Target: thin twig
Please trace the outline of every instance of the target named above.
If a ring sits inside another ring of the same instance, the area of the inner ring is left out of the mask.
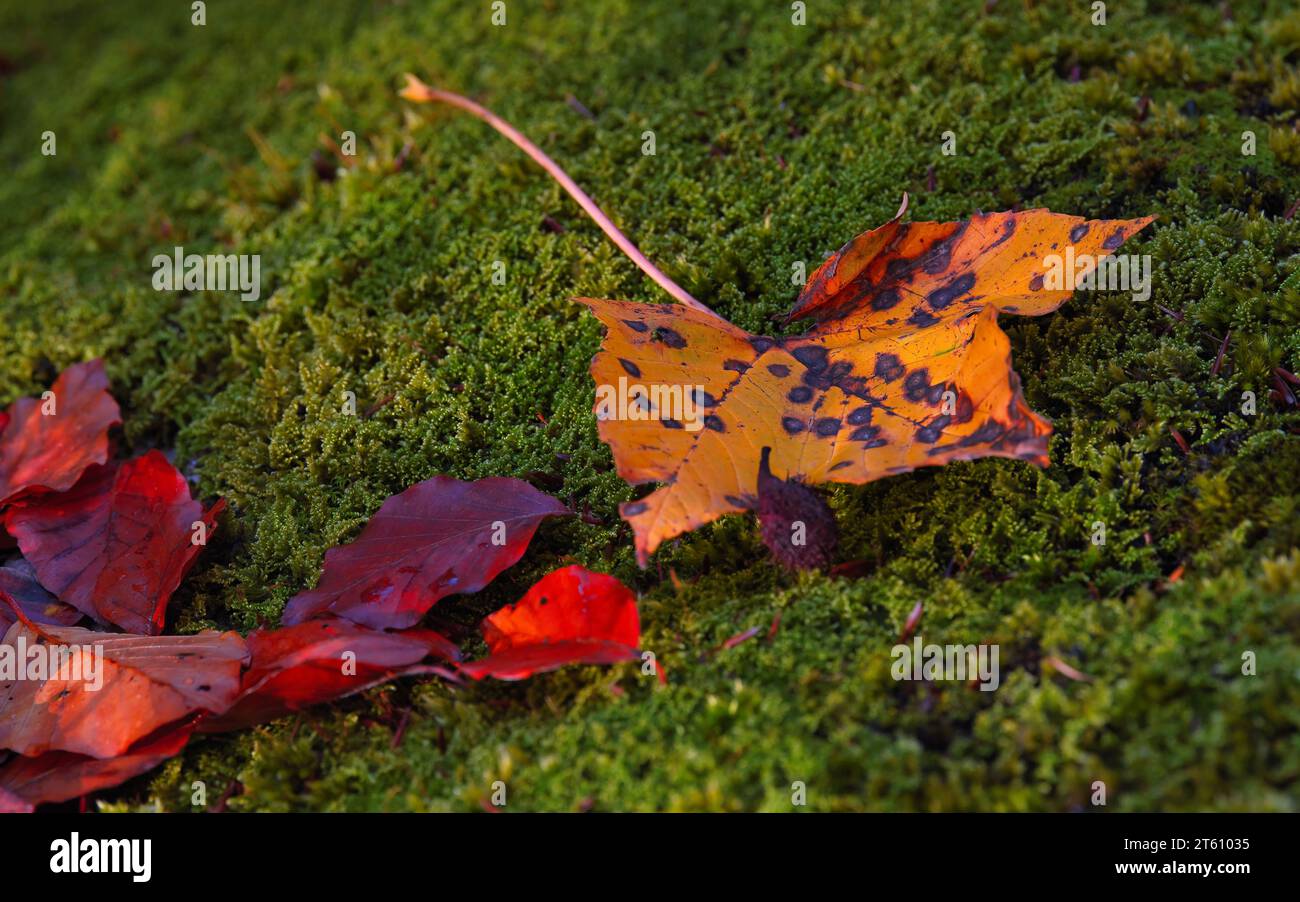
[[[648,260],[595,203],[589,195],[573,181],[563,169],[519,131],[484,107],[459,94],[429,87],[413,75],[407,74],[408,85],[400,92],[403,98],[417,102],[441,102],[457,107],[487,123],[521,149],[559,183],[616,245],[643,271],[675,299],[696,310],[717,317],[716,313],[697,300]]]

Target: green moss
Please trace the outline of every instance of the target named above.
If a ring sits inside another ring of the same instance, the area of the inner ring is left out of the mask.
[[[434,474],[529,476],[604,521],[546,524],[523,562],[479,596],[443,602],[438,613],[468,627],[570,556],[638,587],[647,641],[672,678],[665,689],[633,667],[571,670],[508,686],[404,682],[242,734],[196,741],[181,759],[116,793],[117,803],[187,810],[195,779],[215,798],[238,779],[230,809],[477,809],[503,779],[512,809],[789,809],[791,782],[806,782],[810,810],[1087,809],[1094,780],[1107,782],[1110,809],[1295,809],[1300,629],[1300,416],[1268,398],[1274,368],[1300,369],[1300,218],[1282,218],[1300,194],[1293,127],[1300,20],[1284,3],[1236,2],[1228,19],[1213,4],[1115,4],[1103,29],[1077,4],[917,4],[880,14],[869,2],[811,9],[804,28],[771,3],[721,2],[694,7],[612,0],[572,9],[513,3],[504,29],[476,4],[327,3],[310,16],[268,15],[258,3],[210,3],[206,28],[146,5],[1,13],[0,157],[17,176],[0,183],[0,317],[9,339],[0,366],[0,399],[41,390],[60,366],[102,354],[124,408],[127,449],[166,448],[231,510],[174,604],[177,628],[255,627],[315,579],[324,550],[352,537],[385,497]],[[1096,217],[1160,216],[1125,252],[1152,255],[1154,292],[1144,304],[1125,293],[1081,293],[1050,318],[1004,318],[1030,404],[1055,422],[1050,469],[991,459],[830,491],[847,559],[866,561],[861,578],[789,577],[768,564],[751,520],[730,517],[674,543],[639,572],[616,504],[633,496],[596,437],[588,365],[600,335],[569,297],[663,298],[532,164],[478,121],[397,100],[402,71],[479,96],[560,160],[665,271],[742,327],[763,332],[794,297],[789,273],[889,217],[906,189],[915,219],[948,219],[1019,204]],[[893,681],[888,651],[918,600],[926,642],[999,642],[1004,679],[998,692]],[[149,261],[174,246],[262,254],[263,300],[152,292]],[[357,164],[331,183],[316,177],[310,155],[346,128],[358,134]],[[1091,677],[1076,683],[1043,662],[1053,655]],[[725,639],[754,626],[760,637],[721,651]],[[44,130],[57,132],[58,156],[38,154]],[[1242,652],[1256,653],[1258,676],[1241,676]],[[570,93],[596,114],[592,122],[563,102]],[[657,155],[640,154],[644,130],[656,132]],[[1257,135],[1256,155],[1242,156],[1243,132]],[[1106,545],[1089,541],[1096,520],[1106,523]],[[349,390],[363,416],[342,413]],[[959,153],[938,151],[950,129]]]

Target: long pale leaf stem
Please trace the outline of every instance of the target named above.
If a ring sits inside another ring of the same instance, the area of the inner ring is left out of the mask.
[[[408,83],[401,93],[401,97],[418,102],[438,102],[457,107],[485,122],[521,149],[559,183],[616,245],[644,272],[676,300],[701,312],[717,317],[716,313],[696,299],[659,269],[622,233],[584,190],[551,158],[518,130],[486,108],[459,94],[430,87],[414,76],[407,74]]]

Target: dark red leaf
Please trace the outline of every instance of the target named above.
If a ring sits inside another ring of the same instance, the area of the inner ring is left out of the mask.
[[[246,639],[251,658],[249,668],[243,676],[238,700],[224,715],[204,719],[199,725],[201,732],[218,732],[267,722],[287,713],[352,694],[401,676],[419,673],[446,673],[439,668],[419,666],[429,656],[451,661],[459,659],[459,651],[453,643],[434,631],[415,629],[393,633],[372,630],[338,618],[314,620],[281,629],[253,631]]]
[[[542,519],[571,513],[560,502],[518,479],[497,477],[466,482],[439,475],[386,500],[354,542],[327,551],[318,587],[291,598],[281,622],[291,626],[328,612],[369,627],[398,629],[412,626],[440,599],[452,594],[477,592],[522,556]]]
[[[58,377],[51,390],[53,396],[48,402],[35,398],[21,398],[10,404],[0,435],[0,506],[34,490],[66,491],[74,485],[87,467],[108,460],[108,430],[121,422],[119,407],[108,392],[108,381],[101,361],[97,359],[70,367]]]
[[[30,564],[25,559],[19,558],[0,567],[0,589],[11,597],[27,618],[37,623],[56,625],[74,625],[83,615],[74,608],[60,602],[40,585]],[[0,603],[0,635],[17,619],[9,605]]]
[[[223,713],[235,700],[239,692],[241,667],[248,658],[244,642],[236,633],[207,632],[192,636],[144,636],[101,633],[74,627],[33,626],[20,622],[11,626],[0,645],[0,746],[30,757],[50,751],[65,751],[104,759],[122,755],[143,737],[200,711]],[[35,671],[32,661],[51,662],[51,647],[63,651],[68,664],[52,673]]]
[[[203,522],[205,535],[210,535],[223,504],[219,502],[206,512],[191,496],[185,479],[159,451],[152,451],[124,464],[93,468],[70,492],[27,497],[14,505],[7,514],[6,526],[33,567],[41,583],[63,601],[96,620],[135,633],[154,635],[161,632],[168,600],[203,547],[193,542],[195,522]]]
[[[0,768],[0,812],[31,812],[36,805],[48,802],[62,802],[100,790],[110,788],[148,771],[179,753],[188,741],[192,728],[187,726],[165,730],[155,738],[143,739],[122,755],[105,759],[59,751],[49,752],[33,757],[17,757]]]
[[[477,680],[489,676],[504,680],[517,680],[574,663],[603,664],[638,659],[639,621],[634,594],[613,577],[573,565],[554,571],[536,583],[520,601],[485,618],[483,629],[490,656],[459,666],[461,672]]]

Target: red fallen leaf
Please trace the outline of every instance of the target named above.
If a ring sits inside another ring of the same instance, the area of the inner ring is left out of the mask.
[[[108,382],[100,359],[68,367],[54,382],[51,402],[34,398],[21,398],[10,404],[0,435],[0,506],[32,491],[46,490],[61,492],[71,488],[89,466],[104,463],[108,458],[108,430],[121,422],[119,407],[108,392]]]
[[[93,468],[71,491],[25,498],[8,510],[6,525],[43,585],[63,601],[96,620],[135,633],[154,635],[162,632],[167,602],[203,546],[193,543],[194,523],[203,522],[205,535],[211,534],[224,501],[205,512],[201,503],[192,499],[185,479],[159,451],[152,451],[124,464]]]
[[[11,597],[27,618],[35,622],[56,625],[73,625],[81,619],[82,614],[74,608],[60,602],[40,585],[35,573],[29,562],[20,558],[0,566],[0,589]],[[8,605],[0,604],[0,634],[16,621],[16,616]]]
[[[639,659],[639,619],[633,593],[614,577],[589,571],[576,564],[552,572],[532,586],[520,601],[485,618],[483,630],[490,654],[486,658],[459,665],[459,671],[477,680],[489,676],[502,680],[519,680],[573,663],[602,664]]]
[[[60,751],[49,752],[33,757],[17,757],[0,768],[0,812],[30,812],[38,804],[61,802],[113,787],[144,773],[178,754],[185,747],[193,728],[187,725],[162,731],[158,736],[142,739],[120,756],[104,759]]]
[[[1170,433],[1176,443],[1185,455],[1190,454],[1190,448],[1188,442],[1178,429],[1170,427]]]
[[[104,759],[122,755],[143,737],[198,712],[223,713],[238,697],[241,668],[249,654],[239,634],[208,632],[192,636],[147,636],[100,633],[74,627],[41,626],[20,622],[11,626],[0,645],[0,746],[30,757],[49,751],[65,751]],[[53,664],[50,649],[67,646],[61,653],[67,664],[50,675],[34,670],[30,662],[40,660]],[[20,675],[14,670],[23,661],[29,662]]]
[[[283,625],[295,625],[327,612],[369,627],[399,629],[414,625],[438,600],[452,594],[476,592],[521,558],[542,519],[572,513],[557,500],[518,479],[497,477],[465,482],[438,475],[386,500],[354,542],[327,551],[318,586],[289,600],[282,619]]]
[[[424,659],[431,656],[454,662],[460,658],[458,647],[434,631],[415,629],[393,633],[371,630],[340,618],[314,620],[286,628],[253,631],[245,640],[250,654],[249,668],[243,675],[237,700],[224,714],[202,719],[197,727],[202,732],[216,732],[255,725],[316,704],[347,696],[404,675],[420,673],[448,673],[440,668],[419,666]]]

